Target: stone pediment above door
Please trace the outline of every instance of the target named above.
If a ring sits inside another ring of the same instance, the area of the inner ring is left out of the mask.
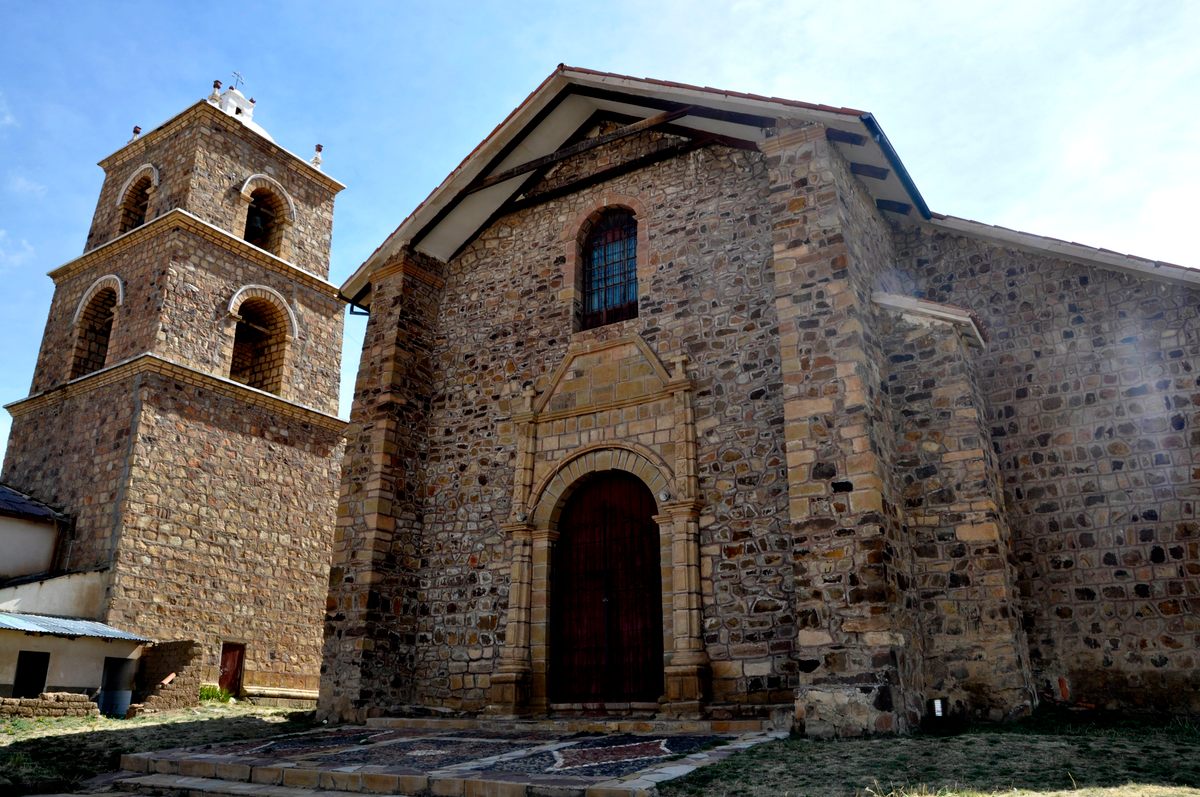
[[[697,494],[695,428],[691,380],[686,372],[687,356],[682,354],[670,358],[670,371],[642,337],[632,334],[609,340],[573,343],[556,369],[537,382],[544,389],[526,388],[523,409],[514,414],[518,441],[517,473],[511,510],[514,519],[526,517],[532,509],[530,502],[533,485],[543,483],[581,450],[611,447],[650,452],[674,469],[674,482],[669,491],[673,496],[690,499]]]
[[[626,406],[667,398],[688,380],[684,368],[686,358],[673,358],[675,372],[671,373],[639,335],[629,335],[606,341],[593,341],[571,345],[559,367],[551,374],[546,390],[532,403],[530,409],[540,420]]]

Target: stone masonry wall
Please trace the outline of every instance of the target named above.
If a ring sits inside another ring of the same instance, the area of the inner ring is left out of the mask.
[[[242,238],[245,227],[245,207],[238,193],[250,175],[262,173],[281,184],[293,201],[296,218],[285,227],[286,259],[303,269],[322,278],[328,277],[335,192],[325,183],[314,178],[310,170],[289,156],[281,157],[278,148],[264,144],[256,134],[248,133],[239,122],[219,112],[211,115],[211,122],[197,131],[196,154],[187,206],[189,212]]]
[[[855,184],[819,126],[784,128],[764,143],[771,183],[774,265],[783,375],[783,393],[793,559],[796,563],[797,653],[801,674],[796,697],[796,722],[809,735],[843,735],[906,729],[913,718],[912,673],[920,668],[911,663],[903,618],[895,611],[903,568],[894,506],[886,482],[877,347],[869,292],[887,254],[886,241],[850,244],[869,227],[856,217]]]
[[[422,468],[430,398],[432,334],[442,287],[441,264],[406,251],[373,277],[371,314],[365,334],[347,440],[333,548],[324,629],[324,650],[319,708],[322,715],[361,721],[369,711],[383,712],[414,701],[418,617],[430,610],[419,594],[423,546],[421,521],[426,482]]]
[[[330,290],[323,292],[289,278],[286,273],[259,265],[231,250],[181,228],[145,235],[98,262],[60,277],[51,303],[31,392],[45,391],[68,380],[76,332],[72,322],[81,298],[97,278],[113,273],[123,282],[124,302],[116,308],[106,364],[110,365],[149,351],[191,368],[227,377],[232,356],[235,322],[227,308],[235,292],[244,285],[257,284],[273,288],[285,298],[296,318],[299,333],[288,341],[288,370],[281,396],[331,414],[336,412],[343,319],[340,304]]]
[[[426,702],[478,707],[487,699],[485,680],[454,678],[460,661],[469,673],[493,671],[505,620],[508,558],[499,524],[510,514],[516,444],[509,422],[524,384],[542,393],[571,342],[602,341],[637,332],[662,362],[686,354],[694,381],[701,509],[701,569],[705,642],[712,665],[715,702],[790,702],[796,664],[791,659],[793,628],[789,543],[779,517],[786,495],[778,397],[779,367],[772,308],[762,155],[710,146],[502,218],[449,264],[437,340],[424,528],[427,554],[423,598],[444,612],[421,620],[417,693]],[[639,232],[639,317],[577,333],[563,264],[585,217],[607,204],[621,204],[621,196],[637,201]],[[670,139],[646,133],[597,149],[560,168],[564,173],[581,174],[662,148]],[[561,458],[582,443],[634,437],[617,429],[618,417],[591,432],[563,430],[555,456]],[[499,633],[473,636],[494,621]]]
[[[762,155],[719,147],[707,147],[499,219],[447,265],[433,341],[428,445],[418,454],[425,491],[413,540],[419,540],[419,561],[395,547],[377,580],[387,583],[403,558],[413,570],[420,593],[393,608],[413,613],[415,636],[409,648],[406,616],[397,612],[365,644],[413,651],[413,676],[363,668],[361,678],[380,709],[408,701],[480,709],[505,636],[510,547],[500,527],[511,511],[516,450],[513,422],[525,384],[543,392],[572,341],[602,342],[635,332],[662,362],[686,354],[695,386],[695,416],[699,442],[704,638],[712,664],[715,701],[791,703],[795,677],[789,536],[780,519],[788,493],[783,468],[778,352],[772,303],[765,174]],[[577,333],[565,267],[575,235],[590,213],[625,197],[637,202],[639,231],[649,243],[639,251],[639,317],[599,329]],[[630,159],[665,145],[663,137],[649,133],[579,156],[588,163],[571,167],[574,174]],[[368,467],[378,448],[351,440],[346,472],[388,480],[391,470]],[[361,370],[355,405],[380,405],[380,370],[389,364]],[[356,677],[340,659],[327,667],[326,681],[337,684]],[[393,313],[394,293],[373,296],[372,315]],[[362,588],[360,601],[380,601],[375,587]],[[375,357],[376,339],[370,330],[364,354]],[[393,511],[398,526],[411,524],[405,512]],[[362,634],[352,623],[336,635]],[[413,427],[401,427],[402,436],[416,441]],[[609,439],[607,426],[588,439]],[[558,457],[571,451],[568,432]],[[406,394],[402,409],[421,398]]]
[[[67,398],[43,407],[14,413],[2,481],[55,507],[69,508],[74,523],[68,539],[59,544],[57,567],[64,570],[83,570],[108,566],[137,412],[134,388],[128,379]],[[68,432],[68,430],[87,430],[86,434]]]
[[[163,641],[195,639],[204,647],[204,679],[216,681],[222,641],[246,643],[245,685],[316,690],[320,663],[320,613],[324,603],[341,447],[340,432],[292,421],[194,386],[180,384],[156,375],[146,375],[137,395],[141,411],[129,469],[107,621]]]
[[[1032,662],[1038,687],[1057,698],[1060,678],[1074,700],[1099,706],[1197,711],[1200,692],[1200,592],[1200,535],[1195,486],[1200,476],[1198,417],[1200,358],[1200,291],[1094,267],[1088,267],[940,232],[915,231],[897,239],[915,294],[970,308],[980,315],[992,339],[979,361],[979,381],[1003,483]]]
[[[970,335],[951,323],[889,314],[884,327],[887,392],[896,423],[897,452],[892,464],[901,492],[905,537],[912,549],[911,599],[906,610],[914,620],[924,651],[923,669],[928,697],[949,697],[949,712],[998,720],[1029,709],[1032,696],[1026,643],[1021,628],[1009,527],[1005,514],[994,453],[990,450],[987,425],[975,377]]]
[[[296,217],[285,229],[286,260],[321,278],[328,277],[334,197],[338,189],[308,166],[217,109],[202,103],[186,111],[159,131],[155,130],[101,162],[107,172],[84,251],[89,251],[118,236],[122,186],[147,162],[158,168],[159,186],[152,190],[146,221],[178,207],[241,238],[245,228],[246,206],[239,193],[249,176],[264,173],[281,185],[293,201]]]

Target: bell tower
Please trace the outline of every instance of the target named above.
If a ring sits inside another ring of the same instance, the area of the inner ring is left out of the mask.
[[[2,480],[68,514],[74,526],[58,543],[54,575],[92,573],[104,593],[80,600],[74,611],[157,640],[192,640],[200,644],[205,681],[232,678],[221,654],[240,646],[239,683],[252,695],[315,699],[319,673],[323,611],[345,422],[336,418],[343,305],[328,278],[334,199],[343,186],[320,171],[320,154],[308,161],[279,146],[254,118],[256,101],[215,81],[212,94],[143,136],[139,133],[101,163],[105,177],[83,254],[49,273],[56,285],[29,396],[7,405],[14,419]]]

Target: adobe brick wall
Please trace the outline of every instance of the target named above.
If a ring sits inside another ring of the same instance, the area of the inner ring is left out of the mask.
[[[42,693],[36,698],[0,698],[0,717],[8,716],[15,717],[72,717],[99,716],[99,706],[85,694],[63,692]]]
[[[140,658],[130,716],[156,711],[180,708],[197,705],[204,666],[204,646],[190,639],[165,642],[158,642],[145,648]],[[162,682],[173,675],[173,679],[168,684]]]
[[[1039,688],[1057,697],[1059,677],[1065,678],[1074,700],[1102,706],[1196,711],[1200,668],[1200,599],[1193,588],[1200,573],[1200,532],[1193,489],[1200,460],[1200,441],[1195,430],[1200,362],[1200,291],[1048,258],[950,234],[914,232],[897,238],[911,289],[933,300],[968,306],[980,315],[992,341],[978,360],[979,382],[1001,471],[1033,668]]]

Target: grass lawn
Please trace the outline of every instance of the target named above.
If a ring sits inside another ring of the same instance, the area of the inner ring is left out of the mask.
[[[982,794],[1028,797],[1200,797],[1200,724],[1176,720],[1156,722],[1044,715],[1006,726],[977,726],[957,736],[921,736],[819,741],[797,738],[761,745],[659,787],[663,797],[699,795],[751,797],[977,797]]]
[[[154,714],[127,720],[98,717],[82,718],[6,718],[0,721],[0,795],[60,791],[98,774],[116,770],[121,754],[227,741],[260,738],[312,728],[312,712],[213,702],[192,708]]]

